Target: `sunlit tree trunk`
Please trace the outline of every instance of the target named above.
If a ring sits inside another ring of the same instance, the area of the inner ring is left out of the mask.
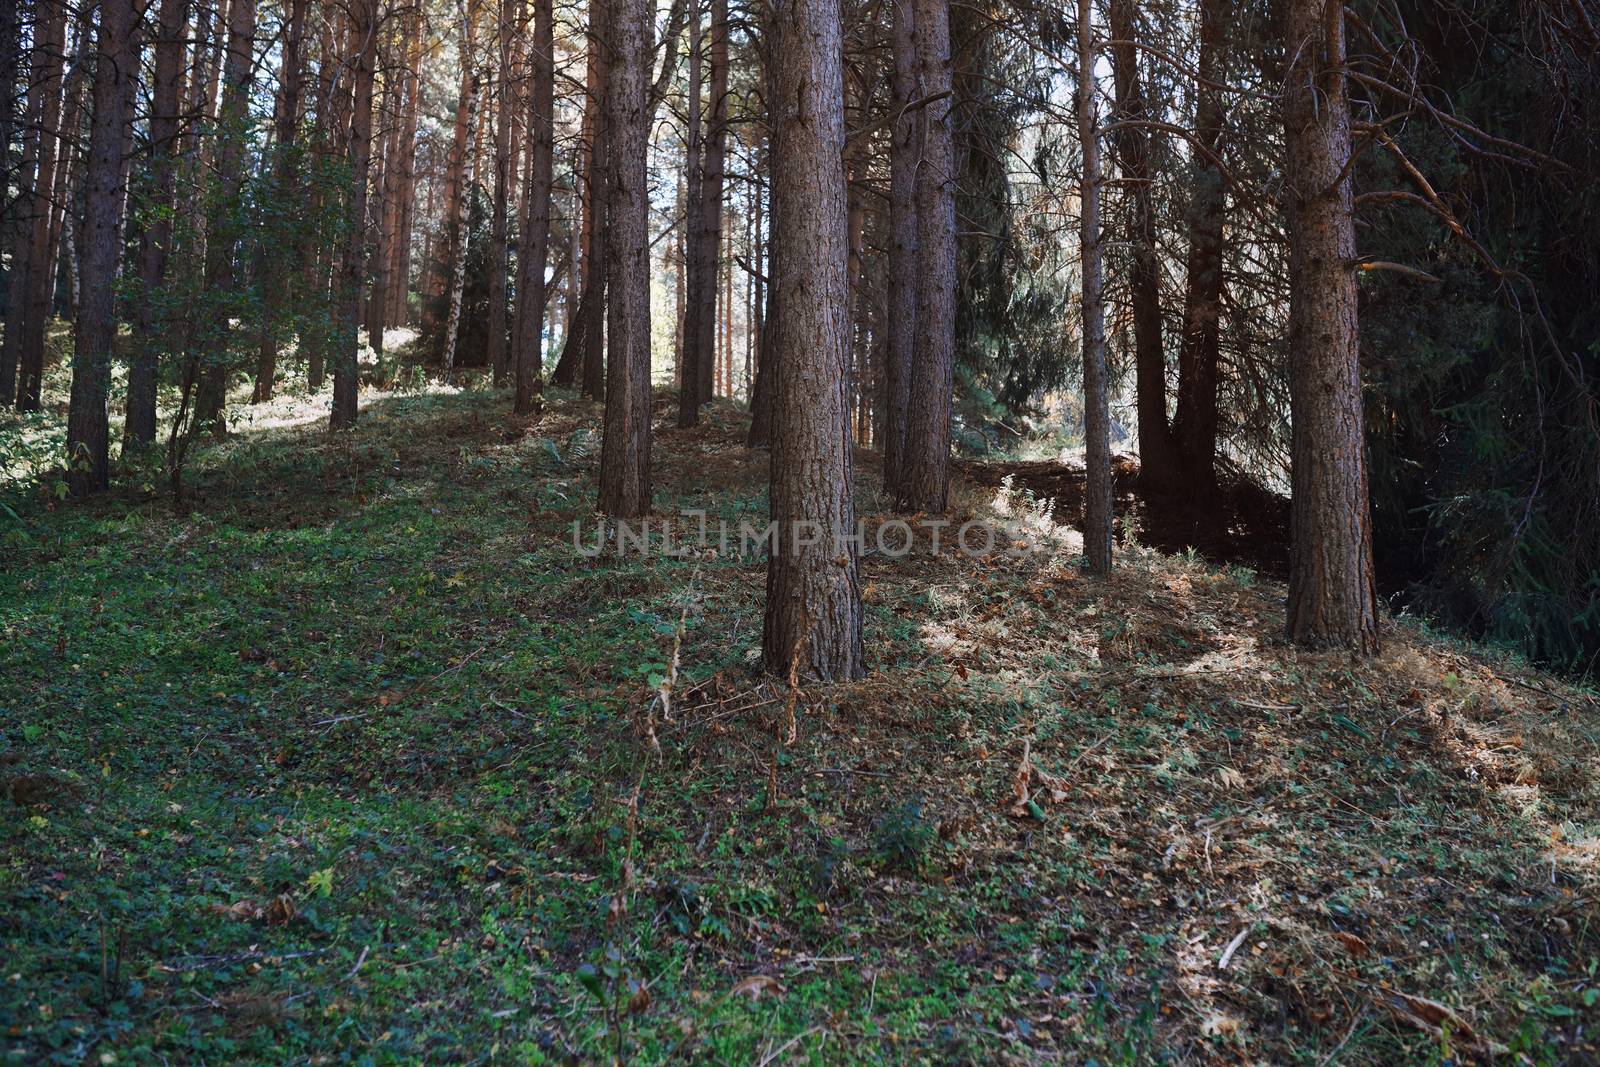
[[[610,55],[606,96],[611,159],[609,210],[608,354],[607,383],[599,494],[600,510],[614,518],[635,518],[649,513],[651,500],[650,444],[651,354],[647,155],[649,118],[647,111],[650,25],[653,8],[647,0],[608,0]]]
[[[772,388],[771,515],[779,536],[769,555],[763,635],[763,661],[772,672],[847,681],[864,675],[861,607],[852,483],[847,382],[849,336],[847,198],[842,160],[844,133],[841,27],[838,0],[775,0],[772,13],[777,91],[770,97],[774,135],[774,241],[781,250],[771,275],[782,296],[778,302]]]
[[[916,170],[918,265],[916,303],[915,346],[904,455],[896,501],[903,511],[942,513],[947,504],[954,351],[956,266],[955,165],[952,120],[952,76],[949,29],[949,0],[911,0],[915,5],[915,30],[920,88],[925,97],[942,97],[929,102],[922,114],[922,154]]]
[[[1343,4],[1337,0],[1287,0],[1285,16],[1286,50],[1289,60],[1283,99],[1286,197],[1290,248],[1290,378],[1292,433],[1292,535],[1287,617],[1288,638],[1309,647],[1343,647],[1365,655],[1379,649],[1360,373],[1351,169],[1351,119],[1345,68]]]
[[[109,478],[109,434],[107,405],[111,362],[116,334],[115,293],[125,196],[123,186],[124,109],[128,101],[128,83],[137,76],[138,54],[132,43],[135,34],[133,0],[101,0],[99,38],[95,67],[92,120],[88,149],[81,265],[85,293],[75,327],[67,432],[68,486],[75,496],[106,489]]]
[[[423,19],[420,11],[412,16],[411,39],[407,69],[404,73],[404,98],[398,146],[397,189],[397,224],[391,246],[391,263],[387,273],[388,324],[398,326],[410,322],[407,298],[410,284],[411,246],[414,230],[417,193],[415,175],[420,86],[420,66],[423,55]]]
[[[1102,283],[1103,275],[1100,222],[1100,137],[1094,99],[1094,61],[1092,0],[1078,0],[1078,54],[1077,119],[1083,166],[1080,224],[1082,291],[1082,329],[1086,479],[1083,537],[1088,571],[1096,576],[1109,574],[1112,564],[1113,490],[1110,451],[1110,424]]]

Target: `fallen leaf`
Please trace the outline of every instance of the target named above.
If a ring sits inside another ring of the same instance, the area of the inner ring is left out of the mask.
[[[1353,956],[1357,958],[1366,958],[1370,953],[1370,949],[1366,942],[1358,936],[1344,931],[1335,931],[1332,936]]]
[[[730,991],[728,996],[745,996],[753,1000],[757,1000],[765,993],[780,994],[784,992],[784,987],[777,979],[769,975],[755,974],[742,979],[734,985]]]

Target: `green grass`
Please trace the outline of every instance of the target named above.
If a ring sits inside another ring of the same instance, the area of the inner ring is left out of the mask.
[[[493,393],[376,398],[355,433],[330,440],[317,425],[256,428],[195,456],[187,514],[130,477],[106,500],[51,506],[47,485],[0,522],[0,780],[0,1048],[17,1062],[189,1063],[922,1062],[1446,1062],[1462,1041],[1398,1020],[1381,1006],[1388,988],[1443,1002],[1484,1036],[1542,1063],[1592,1058],[1597,721],[1587,695],[1389,626],[1386,659],[1372,669],[1279,647],[1273,583],[1137,549],[1109,586],[1082,579],[1069,555],[994,565],[949,556],[865,562],[871,679],[799,695],[796,742],[781,745],[785,693],[755,673],[764,567],[756,559],[576,559],[569,524],[589,517],[599,440],[592,408],[562,399],[535,425],[513,424]],[[761,513],[766,459],[742,450],[738,414],[716,406],[704,431],[657,434],[657,512]],[[1011,814],[1024,738],[1036,763],[1066,782],[1058,797],[1036,782],[1033,811]],[[665,672],[682,617],[682,672],[671,720],[652,707],[650,679]],[[1253,930],[1226,972],[1215,961],[1243,928]],[[861,506],[876,508],[867,468]]]

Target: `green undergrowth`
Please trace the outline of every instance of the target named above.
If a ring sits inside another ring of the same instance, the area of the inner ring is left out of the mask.
[[[0,1049],[18,1063],[1081,1062],[1447,1063],[1502,1050],[1540,1064],[1593,1058],[1597,710],[1590,695],[1389,622],[1380,662],[1299,654],[1277,642],[1282,589],[1243,572],[1124,546],[1122,572],[1106,584],[1082,577],[1070,546],[1017,560],[868,556],[862,567],[871,678],[793,693],[757,673],[764,564],[732,555],[580,558],[571,524],[591,529],[598,412],[561,396],[534,422],[511,421],[501,394],[435,392],[375,399],[355,432],[330,439],[318,424],[253,427],[194,456],[186,511],[131,476],[102,501],[47,505],[44,492],[5,521],[0,579]],[[739,413],[714,405],[701,429],[670,431],[663,400],[656,441],[656,512],[702,509],[732,522],[763,517],[766,455],[744,450]],[[958,511],[1030,506],[964,488]],[[870,461],[862,462],[861,511],[879,513]]]

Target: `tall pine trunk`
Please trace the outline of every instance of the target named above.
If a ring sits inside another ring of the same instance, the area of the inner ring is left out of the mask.
[[[617,0],[591,0],[591,22],[601,27],[597,35],[592,35],[591,54],[595,63],[595,96],[590,100],[594,111],[591,148],[587,173],[590,231],[584,287],[576,332],[580,345],[579,353],[582,393],[593,400],[603,398],[607,382],[605,367],[605,329],[611,224],[610,215],[613,182],[609,96],[611,81],[609,67],[612,61],[609,42],[605,38],[611,19],[606,7]]]
[[[1136,408],[1141,477],[1149,485],[1174,486],[1177,480],[1176,459],[1166,403],[1166,365],[1160,299],[1160,266],[1157,249],[1150,131],[1139,124],[1149,121],[1140,74],[1139,32],[1134,0],[1111,0],[1110,9],[1111,52],[1116,96],[1114,121],[1119,125],[1112,140],[1131,206],[1131,266],[1128,290],[1134,337]]]
[[[137,76],[138,56],[132,41],[135,32],[133,0],[101,0],[98,51],[95,60],[92,121],[88,149],[81,259],[83,297],[75,330],[67,431],[68,485],[74,496],[106,489],[109,481],[108,387],[116,332],[115,296],[124,203],[123,173],[124,125],[129,81]]]
[[[772,365],[771,517],[778,535],[769,555],[763,635],[763,661],[773,673],[843,681],[865,674],[847,390],[849,340],[847,198],[842,159],[844,143],[842,37],[838,0],[775,0],[772,16],[776,92],[770,97],[776,158],[773,166],[774,244],[782,253],[773,263],[773,288],[780,291]]]
[[[132,356],[128,376],[122,449],[125,456],[154,443],[157,428],[157,389],[160,354],[170,344],[171,316],[157,313],[173,240],[172,212],[176,188],[175,155],[179,124],[183,75],[184,44],[187,28],[187,0],[161,0],[154,51],[154,69],[149,127],[148,190],[142,205],[151,217],[140,233],[139,269],[140,295],[133,317]]]
[[[302,47],[308,0],[290,0],[283,37],[280,71],[280,91],[277,97],[270,193],[278,210],[289,216],[298,187],[297,135],[302,72]],[[278,352],[288,331],[282,321],[288,301],[288,283],[295,265],[275,247],[265,247],[260,254],[261,322],[252,403],[264,403],[272,398],[275,382]],[[290,235],[273,227],[268,238]]]
[[[489,305],[486,354],[493,384],[498,387],[505,383],[508,370],[507,347],[507,287],[509,264],[509,211],[511,186],[513,179],[512,153],[513,115],[516,104],[512,83],[512,41],[514,29],[513,0],[499,0],[496,37],[498,61],[495,100],[496,109],[494,135],[494,179],[489,252]]]
[[[1291,641],[1310,647],[1344,647],[1365,655],[1379,649],[1360,373],[1351,160],[1351,119],[1345,68],[1343,4],[1338,0],[1287,0],[1285,24],[1288,70],[1283,96],[1286,195],[1290,249],[1290,355],[1292,498],[1291,551],[1286,630]]]
[[[26,265],[14,291],[21,302],[16,315],[8,319],[7,338],[16,333],[18,377],[16,405],[20,410],[33,411],[40,408],[45,338],[57,245],[52,239],[52,219],[59,155],[62,102],[65,88],[62,77],[66,16],[65,5],[57,0],[38,0],[38,15],[30,96],[30,118],[36,114],[37,132],[35,136],[37,167],[30,200],[31,218]],[[36,112],[31,103],[35,92],[41,103]]]
[[[200,359],[193,423],[195,429],[221,436],[226,432],[225,409],[233,339],[232,319],[237,299],[235,265],[241,233],[240,210],[249,98],[253,82],[253,48],[256,24],[256,0],[232,0],[229,8],[226,57],[218,122],[216,164],[217,196],[214,215],[208,220],[206,254],[206,281],[213,307]]]
[[[1086,481],[1083,536],[1088,571],[1096,576],[1109,574],[1112,564],[1113,490],[1110,451],[1109,387],[1105,343],[1102,254],[1100,224],[1100,136],[1094,101],[1094,60],[1092,0],[1078,0],[1078,53],[1077,118],[1083,165],[1080,228],[1082,291],[1082,329]]]
[[[908,110],[918,97],[915,30],[915,0],[893,0],[892,51],[892,105],[898,110],[890,132],[890,185],[888,215],[887,311],[885,324],[883,441],[884,485],[891,497],[901,492],[912,377],[919,265],[915,188],[920,145],[920,112]]]
[[[719,248],[722,232],[727,120],[728,52],[727,0],[711,0],[708,96],[697,183],[691,174],[690,211],[698,217],[690,232],[685,329],[685,366],[692,369],[692,375],[685,375],[690,408],[680,411],[679,425],[692,425],[698,418],[698,408],[709,401],[716,391],[717,377],[716,348]],[[699,108],[699,98],[691,100],[691,108]]]
[[[408,295],[410,283],[411,249],[416,213],[416,154],[419,113],[420,69],[423,53],[422,13],[418,12],[412,16],[411,42],[408,52],[407,68],[404,72],[404,99],[400,133],[397,173],[397,226],[391,242],[391,262],[387,272],[388,324],[397,326],[409,323]]]
[[[1179,383],[1173,430],[1184,485],[1194,492],[1210,492],[1216,485],[1215,461],[1218,433],[1218,398],[1222,304],[1224,281],[1224,222],[1226,201],[1223,176],[1214,159],[1221,142],[1223,111],[1220,89],[1224,74],[1221,61],[1229,5],[1223,0],[1202,0],[1196,94],[1195,151],[1188,214],[1189,237],[1182,341],[1179,354]]]
[[[594,240],[599,196],[603,193],[595,168],[597,145],[602,118],[603,70],[598,38],[602,31],[602,12],[595,10],[605,0],[590,0],[591,35],[586,58],[585,107],[574,166],[575,194],[582,227],[575,240],[573,272],[570,279],[571,324],[564,339],[562,352],[552,376],[554,384],[568,388],[577,382],[587,354],[586,336],[590,317],[587,307],[591,282],[595,281],[596,260]],[[604,267],[600,267],[600,281],[602,295]]]
[[[602,46],[610,52],[606,96],[611,159],[609,210],[608,353],[607,382],[599,492],[600,510],[618,520],[648,515],[651,501],[650,447],[651,443],[651,351],[647,157],[649,118],[647,109],[650,29],[653,9],[648,0],[608,0],[608,32]]]
[[[947,503],[954,358],[956,269],[955,164],[952,120],[952,77],[949,28],[949,0],[913,0],[920,90],[925,97],[940,97],[927,104],[922,115],[922,153],[916,172],[918,262],[914,359],[905,445],[897,502],[901,510],[942,513]]]
[[[542,329],[547,303],[545,276],[548,253],[554,149],[553,128],[554,71],[553,0],[534,0],[534,25],[530,53],[529,115],[531,147],[524,208],[520,227],[518,261],[518,310],[514,326],[515,414],[528,415],[534,411],[542,383]]]
[[[354,48],[353,93],[347,153],[349,163],[348,226],[339,287],[333,373],[334,385],[330,428],[336,430],[354,425],[358,416],[359,369],[358,364],[360,314],[366,256],[367,201],[372,139],[374,81],[379,27],[379,0],[354,0],[351,11]]]
[[[17,395],[21,344],[22,322],[25,317],[35,212],[47,210],[42,194],[36,194],[35,183],[38,176],[43,107],[46,94],[61,91],[50,78],[50,48],[59,31],[51,25],[64,17],[64,9],[58,5],[38,2],[34,7],[34,40],[28,68],[26,100],[21,117],[22,146],[15,173],[7,169],[6,177],[15,183],[17,193],[3,224],[10,257],[7,275],[8,295],[3,339],[0,343],[0,406],[11,406]],[[8,121],[14,108],[10,97],[21,52],[19,22],[13,2],[9,15],[13,34],[0,40],[0,48],[6,49],[6,63],[11,69],[11,78],[3,85],[7,96],[4,106]],[[11,140],[7,136],[4,149],[8,154]]]
[[[700,276],[705,218],[701,206],[704,173],[703,78],[705,44],[700,0],[690,0],[688,64],[684,161],[685,185],[685,250],[681,268],[685,277],[681,327],[681,347],[678,427],[683,428],[697,424],[701,391],[699,382],[702,366],[696,350],[700,334],[699,322],[703,305],[699,290],[703,282]]]

